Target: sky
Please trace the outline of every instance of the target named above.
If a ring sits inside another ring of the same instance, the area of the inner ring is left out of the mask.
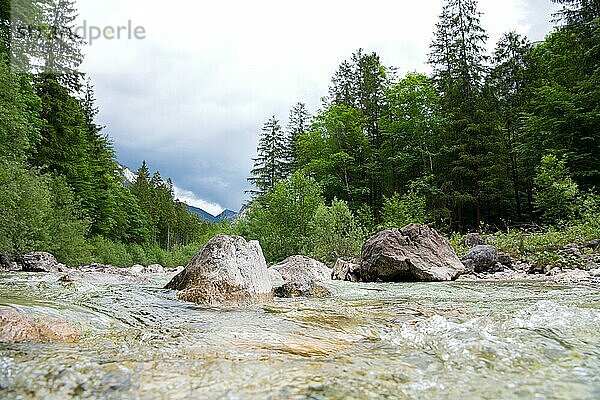
[[[175,183],[177,198],[216,215],[225,208],[238,210],[247,197],[243,192],[250,187],[246,180],[252,167],[260,130],[269,117],[276,115],[285,125],[290,108],[299,101],[305,102],[311,112],[317,111],[328,89],[330,79],[339,64],[359,48],[377,52],[385,65],[397,67],[401,73],[416,71],[428,73],[427,56],[443,0],[408,1],[404,0],[319,0],[285,1],[277,0],[165,1],[145,0],[77,0],[81,25],[100,28],[126,26],[144,28],[144,34],[130,40],[124,30],[122,39],[97,39],[85,47],[86,58],[82,67],[94,83],[100,111],[98,121],[113,140],[119,162],[135,170],[145,159],[152,170],[159,170],[164,178],[171,177]],[[542,40],[552,28],[549,21],[556,8],[549,0],[480,0],[482,24],[490,37],[488,45],[491,49],[503,32],[514,30],[536,41]]]

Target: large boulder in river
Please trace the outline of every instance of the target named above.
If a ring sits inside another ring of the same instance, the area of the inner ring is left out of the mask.
[[[363,247],[361,256],[360,273],[361,280],[367,282],[407,282],[422,281],[426,282],[454,280],[467,271],[464,266],[447,240],[441,236],[433,229],[424,225],[412,224],[400,229],[391,229],[380,232],[369,239]]]
[[[34,252],[23,255],[23,271],[28,272],[43,272],[47,273],[64,272],[68,270],[63,264],[59,263],[53,255],[49,253],[43,252]]]
[[[279,297],[291,298],[292,297],[325,297],[331,295],[330,290],[322,284],[331,280],[331,270],[324,264],[316,260],[303,256],[292,256],[271,268],[279,273],[284,281],[283,285],[275,288],[275,295]]]
[[[273,300],[273,290],[262,249],[257,241],[248,242],[242,237],[220,235],[211,239],[207,244],[192,260],[186,267],[184,271],[173,278],[166,288],[180,291],[178,296],[181,300],[193,302],[200,304],[214,304],[237,305],[266,302]]]

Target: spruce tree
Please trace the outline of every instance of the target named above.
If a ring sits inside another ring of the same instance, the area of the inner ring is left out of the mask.
[[[440,18],[432,45],[429,61],[434,71],[433,76],[442,97],[442,111],[447,115],[444,156],[438,160],[447,170],[447,174],[442,175],[440,185],[446,194],[448,207],[455,210],[458,227],[463,228],[467,226],[478,227],[482,218],[483,188],[489,184],[483,180],[492,177],[484,173],[486,159],[493,156],[490,139],[486,137],[485,112],[482,108],[481,90],[486,70],[485,44],[488,37],[480,24],[480,13],[477,8],[477,0],[447,0]]]
[[[304,103],[300,102],[294,106],[290,112],[287,130],[286,161],[287,165],[287,175],[290,175],[299,169],[299,166],[297,162],[300,150],[299,147],[300,138],[308,132],[310,120],[310,115],[308,112]]]
[[[259,197],[267,193],[279,181],[286,178],[287,174],[286,151],[286,139],[283,131],[277,118],[274,116],[266,122],[262,130],[257,151],[258,151],[258,157],[254,159],[254,168],[251,172],[252,176],[248,180],[257,188],[249,191],[255,197]]]
[[[81,64],[83,60],[81,48],[84,44],[83,39],[76,34],[76,20],[78,16],[74,0],[51,0],[44,3],[44,18],[46,25],[46,38],[42,43],[40,48],[42,63],[38,67],[40,72],[57,77],[60,82],[71,89],[77,89],[79,82],[79,75],[78,68]]]

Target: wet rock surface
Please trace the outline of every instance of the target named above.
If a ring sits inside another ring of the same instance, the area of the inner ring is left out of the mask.
[[[278,297],[325,297],[331,295],[331,292],[323,283],[331,281],[331,270],[324,264],[316,260],[303,256],[292,256],[271,268],[278,272],[281,276],[284,282],[281,286],[275,288],[275,295]]]
[[[433,229],[424,225],[411,224],[400,230],[396,229],[386,230],[377,234],[368,240],[362,250],[360,269],[360,277],[362,282],[410,282],[421,281],[425,282],[440,281],[449,281],[457,279],[466,269],[447,240],[441,236]]]
[[[34,319],[11,307],[0,306],[0,342],[40,342],[44,343],[55,342],[73,343],[77,341],[81,333],[79,329],[65,321],[49,318],[40,318]]]
[[[247,241],[241,237],[219,235],[210,240],[207,244],[192,260],[181,273],[171,280],[165,288],[179,291],[178,296],[181,300],[203,304],[215,304],[238,305],[267,302],[273,300],[273,289],[262,250],[259,243],[255,241]]]
[[[341,259],[338,259],[336,263],[333,268],[332,275],[332,279],[335,280],[354,282],[360,282],[360,266],[359,264]]]

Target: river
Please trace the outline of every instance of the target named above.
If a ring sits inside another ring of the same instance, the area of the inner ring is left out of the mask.
[[[186,399],[190,398],[233,399],[365,399],[377,398],[412,399],[600,399],[600,292],[598,286],[561,286],[544,283],[501,283],[463,282],[432,284],[357,284],[338,282],[333,285],[335,296],[324,299],[278,299],[272,305],[223,309],[179,302],[174,292],[161,289],[169,277],[156,276],[146,284],[60,283],[55,275],[0,274],[0,302],[32,317],[59,317],[81,328],[83,333],[76,344],[0,343],[0,399],[40,399],[91,398],[114,399]]]

